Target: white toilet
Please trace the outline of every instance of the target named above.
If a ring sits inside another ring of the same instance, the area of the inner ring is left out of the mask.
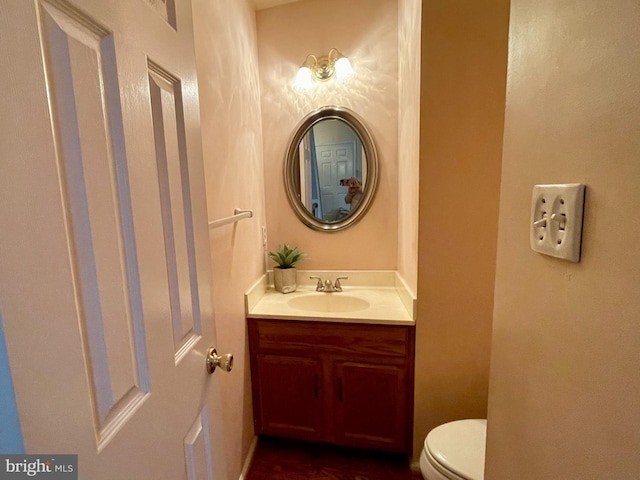
[[[485,445],[486,439],[486,419],[468,419],[451,422],[441,425],[432,430],[426,437],[420,459],[420,467],[423,477],[427,480],[484,480]]]

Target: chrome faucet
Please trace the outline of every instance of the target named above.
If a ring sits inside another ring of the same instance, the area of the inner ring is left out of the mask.
[[[342,292],[342,288],[340,280],[348,279],[348,277],[344,276],[337,277],[334,284],[328,279],[323,283],[321,277],[317,276],[310,276],[309,279],[317,279],[316,291],[323,292]]]
[[[335,279],[334,287],[335,291],[340,292],[342,292],[342,286],[340,282],[340,280],[345,280],[349,278],[346,276],[340,276]]]

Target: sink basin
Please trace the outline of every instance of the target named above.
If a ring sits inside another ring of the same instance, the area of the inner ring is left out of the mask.
[[[339,293],[319,293],[300,296],[290,299],[287,303],[290,307],[295,309],[312,312],[329,312],[338,313],[351,312],[368,309],[370,305],[368,301],[347,294]]]

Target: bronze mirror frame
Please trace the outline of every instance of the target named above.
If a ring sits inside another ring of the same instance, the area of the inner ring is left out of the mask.
[[[364,217],[371,205],[376,193],[379,180],[379,162],[377,152],[373,138],[363,121],[356,113],[345,107],[329,105],[320,108],[305,116],[297,126],[287,146],[284,161],[284,184],[288,200],[297,217],[309,228],[323,232],[335,232],[343,230],[353,225]],[[313,215],[304,205],[300,197],[299,186],[299,145],[303,138],[315,124],[326,119],[337,119],[345,123],[353,129],[358,136],[363,147],[366,158],[367,169],[366,176],[363,180],[363,196],[356,210],[344,218],[334,222],[323,221]]]

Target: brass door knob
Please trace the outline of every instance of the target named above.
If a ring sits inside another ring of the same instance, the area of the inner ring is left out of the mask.
[[[218,355],[216,350],[212,345],[208,351],[206,361],[206,365],[208,373],[211,374],[216,370],[216,367],[220,367],[223,371],[229,372],[232,370],[233,364],[233,354]]]

